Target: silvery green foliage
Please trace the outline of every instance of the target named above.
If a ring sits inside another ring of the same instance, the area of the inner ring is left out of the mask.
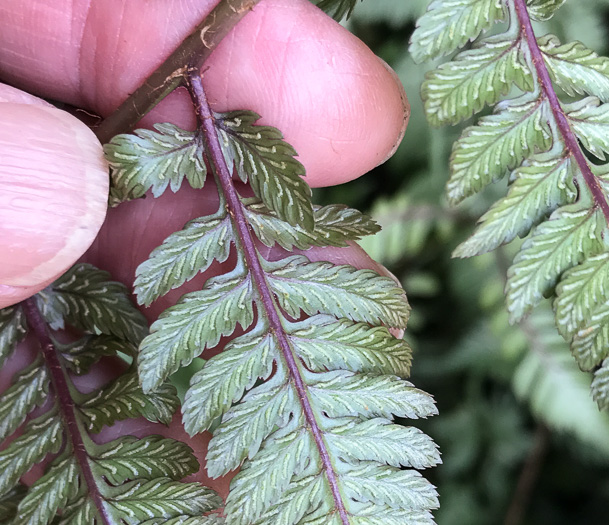
[[[564,339],[557,333],[551,307],[548,301],[544,301],[531,315],[520,323],[520,327],[528,343],[528,349],[516,368],[512,380],[513,389],[518,398],[528,403],[534,416],[556,431],[564,433],[568,432],[589,447],[607,457],[609,453],[609,442],[606,437],[609,432],[609,413],[600,412],[590,398],[591,377],[581,373],[568,351],[568,346]]]
[[[553,296],[558,330],[571,345],[572,353],[583,370],[595,370],[609,355],[609,316],[603,306],[609,302],[609,284],[605,280],[609,213],[606,169],[587,160],[590,155],[605,161],[608,150],[609,110],[605,103],[609,100],[609,59],[600,56],[580,42],[562,44],[554,35],[534,36],[530,20],[546,21],[565,0],[434,0],[419,21],[410,46],[416,59],[424,60],[453,52],[471,40],[472,45],[427,75],[421,91],[429,121],[435,125],[459,123],[489,105],[496,105],[492,114],[467,127],[452,149],[447,194],[453,205],[483,190],[491,183],[508,177],[507,195],[496,202],[480,220],[476,232],[456,249],[455,256],[468,257],[489,251],[520,236],[526,238],[508,273],[506,292],[511,321],[520,321],[543,297]],[[607,364],[597,374],[592,391],[600,406],[608,406]],[[505,22],[504,31],[487,37],[483,33],[496,22]],[[525,93],[501,100],[515,87]],[[556,94],[571,96],[569,103],[560,101]],[[440,26],[451,29],[440,35]]]
[[[232,481],[225,508],[227,523],[237,525],[281,523],[285,525],[310,524],[434,523],[431,511],[439,505],[435,488],[416,471],[441,462],[434,442],[419,430],[396,423],[395,418],[423,418],[437,413],[432,398],[408,382],[411,348],[389,330],[405,328],[410,310],[403,291],[392,279],[370,270],[310,260],[306,251],[312,247],[343,246],[379,230],[369,217],[343,206],[312,207],[301,167],[285,155],[296,153],[273,128],[252,125],[259,116],[241,111],[215,117],[225,162],[244,181],[250,181],[256,197],[238,196],[238,211],[217,183],[220,200],[216,213],[190,221],[182,230],[170,235],[137,270],[135,293],[141,303],[148,304],[209,268],[215,262],[231,263],[230,269],[206,280],[200,289],[187,293],[161,315],[139,347],[138,368],[144,392],[156,393],[168,376],[226,337],[232,339],[193,376],[182,407],[185,427],[190,434],[212,431],[205,468],[213,478],[240,469]],[[240,212],[248,223],[249,235],[246,239],[235,219]],[[132,144],[134,156],[139,150],[137,135]],[[284,251],[298,249],[297,256]],[[202,147],[201,159],[208,154]]]
[[[216,508],[221,502],[211,491],[195,483],[180,483],[182,478],[198,470],[198,463],[189,447],[177,441],[152,435],[141,438],[125,436],[100,445],[89,437],[120,420],[143,417],[149,420],[168,424],[179,404],[175,389],[166,384],[153,394],[143,394],[133,366],[112,381],[89,393],[81,393],[72,382],[68,370],[76,374],[86,373],[104,356],[115,356],[119,352],[133,356],[141,339],[148,332],[145,320],[131,303],[125,287],[108,279],[108,274],[90,265],[81,264],[74,267],[36,297],[49,326],[81,331],[82,338],[69,343],[61,342],[66,337],[50,333],[53,347],[47,348],[23,369],[14,374],[12,382],[0,395],[0,523],[14,525],[74,524],[147,523],[153,518],[165,521],[194,518],[201,524],[219,523],[216,518],[207,519],[201,515]],[[0,340],[3,355],[8,356],[14,352],[18,342],[28,331],[24,307],[17,305],[0,311]],[[56,454],[47,466],[45,474],[27,489],[19,483],[20,477],[51,454]],[[62,367],[49,366],[48,352],[55,355]]]

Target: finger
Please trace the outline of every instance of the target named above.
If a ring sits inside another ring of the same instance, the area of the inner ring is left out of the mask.
[[[24,299],[41,289],[72,265],[91,244],[105,217],[108,186],[108,169],[103,157],[101,146],[91,131],[77,119],[41,101],[0,84],[0,308]]]
[[[398,80],[364,44],[306,0],[262,0],[224,40],[206,63],[205,82],[214,110],[251,109],[264,116],[262,122],[278,127],[297,151],[307,170],[308,182],[313,186],[337,184],[357,177],[385,160],[399,143],[409,114],[408,103]],[[114,110],[177,45],[212,7],[210,2],[173,1],[172,5],[155,8],[145,0],[110,0],[103,2],[60,0],[6,0],[0,10],[0,52],[1,74],[10,81],[48,96],[91,108],[105,115]],[[192,111],[186,93],[175,93],[163,102],[147,122],[167,120],[183,125],[192,124]],[[43,11],[47,16],[33,16]]]

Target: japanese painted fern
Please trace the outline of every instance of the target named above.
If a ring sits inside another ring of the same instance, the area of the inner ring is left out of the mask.
[[[13,307],[0,310],[0,364],[6,366],[6,359],[21,362],[28,349],[17,344],[28,336],[24,344],[40,348],[27,366],[14,375],[12,384],[0,396],[0,523],[15,525],[44,525],[177,524],[206,525],[222,522],[218,514],[203,516],[218,507],[222,501],[208,489],[196,483],[180,483],[180,479],[199,470],[198,463],[189,447],[177,441],[154,435],[138,438],[128,435],[109,441],[93,435],[121,420],[139,417],[168,424],[179,404],[174,388],[164,384],[153,394],[144,394],[139,385],[137,372],[133,366],[113,380],[90,392],[81,392],[73,382],[73,377],[89,373],[100,359],[118,355],[135,356],[138,344],[148,331],[145,320],[130,302],[124,286],[108,280],[108,274],[86,264],[79,264],[35,297]],[[20,482],[21,477],[46,458],[48,463],[45,474],[28,487]],[[67,335],[64,329],[81,331],[80,339]],[[120,368],[120,361],[115,357],[114,366]]]
[[[424,418],[437,412],[431,397],[406,382],[412,353],[406,343],[389,330],[405,328],[410,310],[403,291],[394,281],[373,271],[307,259],[306,250],[313,246],[343,246],[379,229],[370,218],[344,206],[314,207],[294,151],[274,128],[254,125],[259,116],[244,110],[221,115],[210,111],[198,71],[192,72],[187,83],[199,118],[199,129],[192,134],[168,125],[117,137],[106,147],[118,199],[138,197],[151,188],[156,196],[170,186],[175,192],[185,178],[193,187],[216,183],[220,203],[215,214],[191,220],[184,229],[169,236],[137,270],[135,289],[139,302],[146,305],[209,268],[214,261],[234,261],[231,271],[208,279],[201,290],[188,293],[159,317],[140,346],[138,364],[143,391],[155,394],[169,376],[208,349],[215,348],[224,336],[233,337],[221,353],[210,358],[192,378],[183,407],[184,426],[190,434],[212,431],[205,467],[213,478],[238,469],[225,505],[226,522],[233,525],[260,524],[379,524],[434,523],[430,511],[438,505],[435,489],[415,470],[438,464],[439,456],[433,441],[417,429],[396,424],[393,418]],[[237,191],[233,174],[250,185],[256,197]]]
[[[556,323],[561,334],[570,342],[573,354],[582,370],[595,371],[592,393],[601,408],[609,406],[609,252],[608,239],[607,166],[592,163],[592,157],[604,163],[609,147],[609,61],[578,42],[561,44],[554,35],[535,36],[531,20],[546,21],[565,0],[435,0],[419,21],[411,42],[411,52],[419,62],[447,54],[472,42],[470,46],[428,74],[421,90],[426,113],[432,125],[455,124],[496,103],[494,114],[482,117],[476,125],[469,126],[454,145],[450,161],[451,176],[447,186],[448,199],[454,204],[482,190],[489,184],[509,175],[508,194],[496,202],[482,218],[475,234],[457,248],[455,256],[467,257],[487,252],[520,236],[526,238],[508,273],[506,292],[511,321],[520,321],[543,297],[552,295]],[[504,30],[488,36],[480,36],[499,22],[505,22]],[[499,101],[507,93],[513,97]],[[515,96],[514,87],[523,93]]]

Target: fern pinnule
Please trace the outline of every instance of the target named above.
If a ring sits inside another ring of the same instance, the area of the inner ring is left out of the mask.
[[[507,0],[500,2],[505,18],[498,17],[496,4],[490,1],[462,0],[462,11],[453,12],[452,27],[459,29],[451,37],[452,45],[443,47],[439,36],[435,47],[425,39],[433,33],[433,21],[444,16],[448,2],[432,2],[413,35],[411,51],[421,58],[453,50],[469,40],[475,40],[470,50],[461,51],[453,59],[428,74],[422,88],[422,94],[429,119],[433,124],[455,123],[477,113],[486,105],[496,104],[494,114],[465,129],[460,140],[455,143],[451,159],[448,198],[455,203],[482,190],[489,184],[510,174],[507,196],[497,201],[481,219],[476,232],[455,251],[454,256],[467,257],[494,249],[518,236],[528,236],[509,271],[506,289],[508,308],[512,321],[518,321],[545,296],[555,295],[556,322],[562,335],[566,337],[579,364],[587,371],[599,366],[606,355],[604,333],[609,330],[609,319],[591,307],[577,309],[577,317],[567,313],[569,299],[577,297],[578,304],[605,304],[609,299],[609,289],[602,280],[576,277],[587,274],[608,251],[609,206],[603,172],[587,159],[591,155],[605,161],[609,146],[606,131],[609,113],[606,105],[609,83],[609,61],[577,42],[562,45],[554,35],[536,38],[530,20],[547,20],[565,0]],[[479,21],[500,19],[509,22],[504,32],[478,38],[482,30],[491,27]],[[496,103],[515,87],[526,93]],[[557,94],[558,89],[576,101],[561,102]],[[595,397],[599,396],[601,382],[596,382]],[[429,51],[421,53],[422,45]]]

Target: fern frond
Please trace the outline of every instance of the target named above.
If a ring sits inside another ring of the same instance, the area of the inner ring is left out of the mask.
[[[103,334],[114,336],[137,345],[147,332],[147,323],[142,314],[132,306],[128,298],[126,287],[120,283],[109,280],[109,274],[88,264],[81,263],[74,266],[51,285],[35,296],[42,314],[54,330],[64,328],[64,319],[79,330],[96,335]]]
[[[420,62],[448,54],[479,36],[482,32],[490,28],[494,23],[505,20],[507,12],[503,0],[435,0],[430,3],[427,11],[417,22],[417,26],[412,36],[410,50],[416,62]]]
[[[234,171],[244,183],[249,182],[252,189],[259,199],[282,220],[292,225],[298,225],[308,231],[314,228],[314,220],[310,189],[302,177],[305,173],[304,166],[295,159],[296,152],[291,145],[284,141],[281,133],[276,129],[269,126],[258,126],[253,124],[261,117],[254,112],[238,111],[225,114],[216,115],[218,134],[226,161],[231,172]]]
[[[320,313],[377,325],[383,324],[395,328],[405,328],[410,310],[403,291],[391,278],[382,276],[371,270],[359,270],[347,265],[335,265],[325,262],[309,262],[304,256],[291,256],[276,262],[263,262],[269,285],[276,297],[280,307],[292,318],[299,318],[301,311],[309,315]]]
[[[36,297],[8,310],[11,322],[4,323],[3,330],[16,333],[15,325],[26,329],[41,342],[40,356],[13,377],[13,382],[0,397],[0,499],[12,514],[14,524],[42,525],[58,523],[96,525],[115,523],[138,524],[154,518],[201,517],[200,524],[215,523],[200,516],[221,504],[212,492],[196,484],[180,483],[180,479],[197,471],[199,466],[191,449],[182,443],[157,436],[138,438],[126,436],[98,445],[88,436],[122,419],[144,417],[152,421],[169,422],[179,403],[174,387],[163,385],[157,393],[144,395],[132,369],[90,393],[80,393],[65,369],[81,373],[91,367],[102,357],[122,352],[134,354],[133,343],[147,330],[139,313],[129,301],[126,288],[107,279],[107,274],[89,265],[78,265]],[[60,453],[49,461],[46,472],[23,494],[18,480],[35,465],[50,455]],[[67,336],[48,333],[51,322],[55,327],[68,328],[73,339],[78,331],[89,331],[80,339],[66,343],[57,342]],[[33,409],[40,405],[43,413],[32,420]],[[46,320],[38,309],[37,304],[45,305]],[[15,340],[14,335],[0,333],[7,340]],[[5,309],[0,316],[9,319]]]
[[[508,306],[513,322],[519,320],[544,297],[555,296],[556,321],[560,332],[569,342],[573,353],[583,370],[593,370],[606,358],[609,341],[609,314],[602,306],[606,300],[605,283],[596,275],[607,249],[609,206],[605,170],[593,165],[586,157],[592,155],[604,161],[609,153],[609,109],[601,101],[609,100],[609,59],[600,56],[578,41],[562,45],[555,35],[536,38],[531,20],[548,20],[565,0],[506,0],[502,3],[509,22],[506,32],[477,40],[471,50],[461,52],[454,59],[428,75],[423,90],[426,111],[431,123],[455,122],[480,110],[486,103],[493,104],[515,87],[527,93],[497,103],[494,114],[467,128],[453,149],[450,166],[451,176],[447,186],[448,200],[455,203],[482,190],[490,183],[510,174],[507,197],[498,200],[483,217],[475,233],[455,250],[454,256],[467,257],[489,251],[520,236],[526,238],[510,269],[506,290]],[[425,32],[414,32],[411,50],[418,55],[422,48],[443,49],[445,38],[438,35],[430,44]],[[480,25],[461,23],[456,46],[445,47],[450,50],[480,36]],[[451,1],[432,3],[419,24],[426,28],[436,10],[439,16]],[[477,20],[494,19],[496,12],[487,4],[483,15],[475,14]],[[557,90],[577,99],[560,102]],[[434,35],[430,24],[429,35]]]
[[[454,145],[450,161],[451,177],[447,185],[447,194],[450,201],[456,203],[478,192],[487,185],[506,175],[509,171],[520,165],[524,159],[537,150],[545,151],[551,144],[551,131],[548,124],[549,106],[544,100],[531,95],[525,95],[517,100],[498,104],[494,115],[482,118],[478,125],[467,128],[460,139]]]
[[[604,219],[601,213],[593,208],[583,207],[578,203],[558,209],[548,220],[537,227],[530,237],[526,240],[508,272],[508,279],[506,287],[508,309],[513,321],[517,321],[543,298],[544,293],[557,282],[562,273],[582,261],[584,254],[595,255],[603,249],[602,233],[605,226]]]
[[[169,186],[173,192],[177,192],[186,178],[192,187],[201,188],[205,182],[207,171],[206,167],[196,155],[201,142],[201,135],[185,131],[171,124],[154,124],[155,131],[139,129],[132,135],[117,135],[108,143],[104,145],[104,153],[111,167],[112,181],[112,197],[118,202],[143,197],[146,192],[150,190],[154,196],[160,196]]]
[[[430,511],[438,505],[434,488],[420,476],[402,473],[396,465],[419,469],[433,466],[441,461],[434,443],[419,431],[396,424],[393,419],[427,417],[437,413],[432,398],[406,381],[411,361],[410,347],[390,334],[389,328],[405,328],[410,309],[403,290],[391,279],[373,271],[325,262],[312,262],[305,256],[259,249],[260,245],[305,250],[313,246],[343,246],[379,229],[368,217],[342,206],[313,207],[302,166],[293,159],[294,151],[274,128],[254,125],[259,116],[246,111],[215,116],[208,107],[198,73],[193,72],[188,81],[205,142],[199,153],[213,167],[221,202],[217,213],[190,223],[183,231],[173,235],[138,268],[139,299],[146,303],[208,267],[213,260],[225,260],[228,247],[217,248],[208,233],[223,221],[223,241],[237,253],[233,270],[207,280],[200,291],[189,292],[159,317],[140,346],[138,364],[143,391],[155,392],[165,379],[205,350],[216,346],[224,335],[233,337],[221,353],[210,358],[192,378],[183,405],[184,426],[191,435],[211,429],[213,436],[208,447],[206,469],[213,478],[237,469],[225,507],[226,521],[233,524],[384,523],[390,509],[404,522],[434,523]],[[256,199],[237,194],[232,172],[252,185]],[[405,478],[411,481],[398,496],[398,483]],[[383,489],[373,490],[377,478],[383,482]]]
[[[217,345],[221,337],[232,334],[238,325],[248,328],[254,320],[254,293],[250,277],[244,265],[240,264],[229,274],[209,279],[201,291],[194,292],[184,295],[177,304],[167,309],[151,327],[151,333],[141,344],[139,358],[139,368],[141,382],[145,392],[155,390],[171,373],[188,364],[203,350]]]
[[[512,180],[506,197],[496,202],[486,214],[482,216],[477,231],[454,251],[454,256],[467,257],[487,252],[513,240],[516,236],[523,237],[529,233],[532,226],[538,223],[561,205],[571,203],[578,196],[574,181],[576,167],[570,157],[557,157],[551,154],[535,156],[513,171],[511,176]]]
[[[155,391],[155,395],[150,397],[144,394],[139,385],[137,374],[133,372],[127,372],[100,389],[90,394],[78,396],[79,411],[82,415],[83,423],[91,433],[98,433],[103,426],[110,426],[118,421],[138,417],[143,417],[152,422],[160,422],[164,424],[168,424],[179,404],[174,388],[165,384]]]
[[[604,102],[609,102],[609,58],[600,56],[580,42],[573,42],[562,45],[555,35],[546,35],[538,39],[539,46],[544,55],[546,65],[554,83],[567,94],[573,97],[585,94],[596,96]]]
[[[120,516],[124,523],[131,525],[138,525],[144,520],[151,517],[166,519],[200,516],[215,509],[221,505],[221,499],[207,489],[195,483],[181,483],[168,478],[160,478],[150,481],[138,480],[125,484],[108,497],[108,505],[116,515]]]
[[[552,17],[556,10],[560,8],[565,2],[565,0],[526,0],[527,9],[530,15],[534,20],[543,21],[548,20]]]
[[[590,378],[580,372],[568,352],[568,346],[556,330],[550,305],[545,302],[520,324],[529,343],[529,349],[517,367],[512,380],[515,393],[519,398],[527,401],[531,407],[533,414],[557,431],[568,432],[575,436],[582,442],[593,447],[606,456],[609,454],[609,443],[606,437],[609,430],[609,414],[599,412],[590,398]]]
[[[170,478],[178,481],[191,473],[197,471],[199,466],[190,448],[183,443],[158,436],[148,436],[140,439],[132,436],[124,436],[109,443],[95,447],[93,455],[95,463],[95,469],[113,485],[119,485],[125,481],[141,477],[141,472],[146,472],[151,479],[158,478]]]
[[[0,309],[0,367],[6,358],[14,349],[17,343],[24,338],[27,332],[27,327],[24,314],[19,306],[14,306],[3,309]]]
[[[194,277],[197,273],[205,271],[214,261],[225,262],[230,252],[230,248],[235,236],[231,221],[227,215],[226,210],[221,208],[218,214],[203,221],[195,220],[187,224],[184,229],[171,235],[158,247],[151,253],[149,258],[140,266],[134,285],[140,304],[148,305],[158,298],[171,290],[180,286]]]
[[[271,248],[276,244],[287,250],[299,249],[305,250],[313,246],[329,246],[344,247],[348,246],[348,241],[357,241],[368,235],[372,235],[380,230],[379,226],[368,216],[358,211],[342,205],[314,206],[314,229],[309,231],[297,225],[292,226],[279,219],[275,213],[271,212],[260,202],[248,199],[245,203],[245,214],[252,229],[258,240]]]
[[[493,105],[515,85],[524,91],[533,91],[533,78],[521,48],[520,41],[507,39],[502,35],[498,37],[485,39],[484,46],[476,46],[459,54],[451,61],[428,73],[421,89],[421,94],[429,120],[432,125],[455,124],[479,112],[487,105]]]
[[[69,371],[77,375],[81,375],[87,373],[91,367],[103,357],[115,356],[121,353],[131,357],[135,356],[137,349],[131,342],[112,336],[102,334],[97,336],[91,335],[87,335],[76,341],[69,343],[62,343],[54,338],[53,341],[56,347],[62,356],[64,364]]]

